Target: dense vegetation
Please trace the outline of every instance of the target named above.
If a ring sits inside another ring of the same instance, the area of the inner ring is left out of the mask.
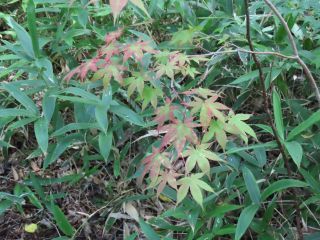
[[[320,94],[318,89],[320,73],[320,2],[316,0],[253,0],[144,0],[2,0],[0,4],[0,71],[0,239],[152,239],[237,239],[320,239],[320,185],[319,181],[320,165]]]

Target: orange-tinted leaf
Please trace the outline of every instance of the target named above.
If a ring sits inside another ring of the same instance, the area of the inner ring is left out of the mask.
[[[159,184],[157,190],[157,196],[159,196],[162,192],[165,186],[168,185],[177,190],[177,178],[182,175],[177,173],[173,170],[167,170],[165,171],[161,171],[160,175],[158,179]]]
[[[170,144],[171,143],[173,143],[178,155],[180,155],[187,141],[191,143],[196,144],[198,143],[198,138],[196,134],[193,129],[199,125],[195,123],[192,120],[192,118],[187,118],[184,122],[175,119],[172,124],[165,125],[159,128],[160,131],[165,131],[167,132],[163,138],[162,141],[162,145],[160,146],[164,147]]]
[[[150,155],[143,159],[142,163],[144,166],[144,170],[140,177],[139,176],[139,181],[141,184],[143,177],[144,179],[145,175],[149,173],[150,179],[153,181],[158,181],[158,177],[160,173],[161,167],[162,166],[169,169],[171,168],[171,164],[169,158],[169,153],[165,152],[160,152],[162,151],[158,148],[154,148],[153,146],[153,151]]]
[[[105,40],[106,44],[108,45],[113,42],[117,40],[123,33],[123,29],[121,28],[120,28],[116,31],[111,32],[106,35]]]
[[[174,110],[178,109],[177,108],[177,106],[173,106],[171,100],[167,98],[164,105],[156,109],[156,116],[154,119],[155,122],[157,122],[159,127],[163,126],[164,123],[170,119],[173,120],[174,118]]]
[[[123,52],[124,53],[123,62],[126,62],[129,58],[134,57],[137,61],[141,62],[144,55],[144,53],[149,53],[154,54],[158,52],[152,48],[149,44],[148,42],[144,42],[140,40],[134,43],[128,44],[124,47]]]

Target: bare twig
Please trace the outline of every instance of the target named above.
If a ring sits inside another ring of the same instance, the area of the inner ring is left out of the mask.
[[[295,56],[290,56],[282,54],[278,52],[268,51],[252,51],[241,48],[238,47],[238,48],[231,50],[225,50],[223,51],[219,50],[215,52],[210,52],[205,54],[191,55],[188,56],[211,56],[223,54],[234,53],[242,52],[251,54],[264,55],[271,55],[279,57],[285,59],[291,59],[295,60],[298,58]]]
[[[250,50],[253,52],[252,55],[254,61],[258,69],[259,75],[260,84],[262,88],[263,97],[264,101],[264,107],[266,112],[276,141],[284,161],[285,166],[290,177],[292,176],[292,172],[289,164],[289,160],[287,156],[283,145],[274,124],[270,108],[270,101],[268,97],[267,92],[265,85],[265,78],[263,73],[261,64],[257,57],[257,56],[254,52],[254,48],[251,37],[250,30],[250,24],[249,3],[248,5],[249,0],[244,0],[246,12],[246,24],[247,38]],[[296,225],[298,234],[298,238],[301,240],[303,239],[303,236],[301,226],[301,215],[299,206],[296,200],[295,202],[296,214]],[[294,194],[296,195],[298,194],[295,188],[294,190]],[[299,58],[299,56],[295,53],[296,57]],[[269,0],[264,0],[267,1]]]
[[[291,32],[290,28],[289,28],[287,23],[278,10],[270,0],[264,0],[265,2],[270,8],[278,18],[285,29],[287,33],[289,41],[293,50],[295,57],[296,60],[302,68],[306,75],[307,80],[308,78],[309,83],[313,89],[320,108],[320,92],[316,82],[310,70],[302,59],[300,58],[296,43]]]

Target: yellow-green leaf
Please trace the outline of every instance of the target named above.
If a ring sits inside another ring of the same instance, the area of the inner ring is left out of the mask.
[[[33,224],[27,224],[24,226],[24,230],[29,233],[35,233],[38,227],[37,224],[31,223]]]

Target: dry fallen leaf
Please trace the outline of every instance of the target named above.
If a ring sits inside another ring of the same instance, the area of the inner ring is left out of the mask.
[[[132,218],[137,221],[139,221],[139,214],[135,207],[129,202],[130,203],[124,203],[123,208],[126,213]]]

